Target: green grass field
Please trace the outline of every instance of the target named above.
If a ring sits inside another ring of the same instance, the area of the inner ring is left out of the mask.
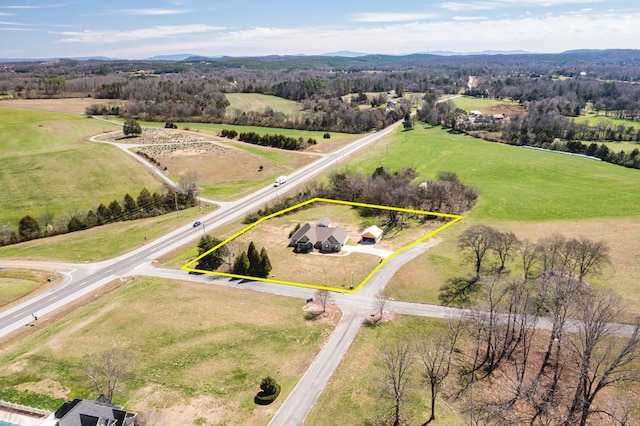
[[[300,105],[296,102],[275,96],[256,93],[226,93],[225,95],[230,104],[230,105],[227,109],[227,113],[237,110],[244,112],[247,111],[256,111],[261,112],[268,108],[269,108],[276,112],[280,112],[289,115],[297,114],[300,110]]]
[[[97,299],[92,298],[54,322],[42,321],[11,345],[0,348],[0,390],[16,387],[35,389],[42,383],[56,383],[58,388],[67,390],[66,397],[98,397],[82,378],[83,372],[78,366],[83,356],[115,347],[133,352],[135,356],[135,375],[123,383],[123,389],[116,394],[115,402],[135,411],[153,412],[167,415],[179,407],[184,421],[169,421],[165,424],[189,424],[199,418],[207,419],[207,424],[267,424],[270,417],[284,400],[319,349],[331,328],[327,323],[304,321],[301,300],[200,284],[176,282],[152,278],[139,278]],[[275,378],[282,387],[281,395],[272,405],[263,407],[253,404],[253,398],[259,390],[260,380],[269,375]],[[46,387],[40,393],[47,394]]]
[[[625,127],[629,127],[630,126],[637,130],[640,129],[640,121],[621,119],[616,118],[603,115],[587,114],[589,115],[572,118],[576,123],[586,123],[590,126],[596,127],[600,124],[607,126],[612,126],[616,127],[621,125]]]
[[[88,142],[87,136],[118,126],[73,115],[23,110],[1,109],[0,132],[4,140],[0,147],[0,180],[4,186],[0,196],[0,224],[9,223],[17,227],[18,220],[28,214],[36,218],[47,212],[53,213],[56,219],[66,216],[77,208],[85,212],[102,202],[107,205],[114,199],[121,201],[125,194],[129,193],[135,198],[144,186],[153,192],[160,188],[158,181],[134,160],[114,147]]]
[[[440,128],[433,128],[418,125],[413,131],[404,132],[399,130],[391,140],[377,144],[350,163],[350,169],[370,173],[379,165],[395,170],[405,167],[415,167],[422,179],[434,179],[439,171],[455,171],[463,183],[478,187],[481,193],[478,205],[465,216],[477,220],[506,221],[537,221],[568,220],[609,217],[640,217],[640,193],[636,189],[640,184],[640,171],[606,163],[553,153],[543,152],[479,140],[471,137],[452,133]]]
[[[44,271],[4,270],[0,269],[0,310],[7,305],[27,295],[29,295],[47,284],[47,280],[54,274]]]
[[[0,247],[0,258],[13,258],[43,260],[54,260],[85,263],[107,260],[136,248],[180,226],[190,227],[195,219],[207,212],[211,212],[213,207],[201,211],[196,207],[191,209],[180,211],[179,215],[172,213],[156,217],[116,223],[67,234],[25,242],[18,244]]]
[[[487,109],[498,106],[503,105],[516,106],[519,104],[515,102],[503,100],[484,98],[476,98],[472,97],[462,96],[463,97],[458,97],[451,100],[455,105],[458,108],[468,111],[478,110],[484,113],[488,113]]]

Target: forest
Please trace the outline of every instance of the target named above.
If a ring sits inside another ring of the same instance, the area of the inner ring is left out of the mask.
[[[163,122],[200,122],[353,133],[374,132],[408,116],[410,111],[417,110],[417,120],[499,142],[572,152],[635,168],[640,166],[638,151],[611,153],[602,142],[615,141],[640,142],[640,127],[627,124],[589,124],[573,120],[586,112],[632,122],[640,117],[640,55],[633,50],[607,50],[603,51],[573,51],[557,54],[483,55],[457,56],[417,55],[397,56],[371,55],[357,58],[298,56],[245,58],[188,58],[182,61],[78,61],[67,59],[37,62],[5,63],[0,72],[0,96],[7,98],[52,98],[79,97],[95,99],[95,104],[87,109],[86,115],[116,114],[126,118]],[[515,102],[522,108],[502,119],[496,119],[489,115],[472,123],[467,118],[468,112],[440,100],[447,93]],[[230,110],[227,93],[257,93],[279,97],[299,103],[299,113],[288,114],[268,108],[238,113]],[[124,106],[109,106],[112,100],[126,100]]]

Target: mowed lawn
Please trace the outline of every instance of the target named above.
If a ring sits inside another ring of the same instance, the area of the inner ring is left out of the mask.
[[[598,127],[600,125],[616,128],[619,126],[632,127],[637,130],[640,129],[640,122],[638,121],[623,119],[601,115],[589,114],[587,115],[573,118],[574,121],[578,123],[586,123],[590,126],[594,127]]]
[[[268,109],[289,115],[293,115],[297,113],[301,110],[301,106],[297,102],[275,96],[256,93],[224,93],[231,106],[227,108],[227,114],[236,112],[236,110],[241,112],[252,111],[262,112]]]
[[[479,204],[464,216],[476,220],[507,221],[536,221],[569,220],[610,217],[640,217],[640,171],[602,162],[554,153],[536,151],[518,147],[484,141],[467,136],[451,133],[440,128],[419,125],[410,132],[398,131],[390,141],[378,143],[361,156],[350,163],[350,168],[370,174],[379,165],[394,170],[414,166],[422,179],[434,179],[439,171],[455,171],[464,184],[476,186],[480,192]]]
[[[25,270],[16,270],[0,269],[0,312],[9,305],[25,296],[30,296],[42,289],[53,283],[58,284],[61,280],[60,276],[47,271]]]
[[[508,106],[512,107],[520,105],[517,102],[487,98],[480,98],[461,96],[450,100],[455,104],[455,106],[468,112],[469,111],[477,110],[486,114],[491,112],[495,107],[502,106]]]
[[[126,192],[136,198],[142,188],[146,187],[152,192],[159,189],[160,183],[134,160],[116,148],[110,146],[88,142],[88,136],[119,127],[112,124],[75,115],[15,109],[0,109],[0,133],[2,140],[0,147],[0,177],[3,187],[0,197],[0,223],[16,226],[20,219],[28,214],[36,218],[47,212],[53,213],[57,219],[79,209],[84,212],[102,202],[106,205],[115,199],[121,202]]]
[[[138,278],[98,298],[91,297],[65,313],[57,314],[57,320],[45,318],[36,326],[24,331],[10,344],[0,348],[0,390],[14,388],[48,394],[58,389],[56,396],[94,398],[98,396],[83,379],[83,371],[78,367],[83,357],[114,347],[132,352],[135,356],[134,376],[123,382],[113,401],[165,424],[265,424],[285,399],[313,359],[333,327],[322,321],[305,321],[302,309],[304,302],[300,300],[208,285],[151,278]],[[282,387],[281,396],[270,406],[256,406],[253,401],[262,379],[271,375]]]

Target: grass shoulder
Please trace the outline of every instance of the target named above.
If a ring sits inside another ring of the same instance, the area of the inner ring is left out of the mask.
[[[97,396],[81,378],[78,366],[84,355],[94,353],[100,348],[116,346],[134,353],[136,361],[133,378],[126,380],[115,402],[162,420],[168,424],[179,424],[181,420],[171,417],[179,406],[182,419],[204,417],[209,423],[266,424],[311,362],[330,332],[332,324],[319,321],[310,322],[303,319],[302,304],[299,300],[201,284],[140,277],[132,281],[85,301],[74,309],[67,309],[56,321],[44,322],[30,329],[28,334],[0,349],[0,391],[9,388],[38,389],[38,383],[54,384],[68,398]],[[282,393],[272,405],[265,407],[254,406],[253,400],[261,380],[269,374],[282,385]],[[40,393],[47,395],[47,390],[41,389]]]
[[[190,209],[180,211],[179,214],[172,213],[150,218],[115,223],[96,227],[90,229],[57,236],[39,239],[0,248],[0,258],[15,258],[39,260],[54,260],[85,263],[107,260],[139,247],[153,240],[178,227],[185,226],[189,227],[195,219],[212,210],[202,210],[195,207]]]

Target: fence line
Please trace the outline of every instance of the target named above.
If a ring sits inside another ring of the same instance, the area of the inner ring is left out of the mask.
[[[15,411],[21,413],[23,413],[45,417],[51,413],[50,411],[36,408],[22,405],[0,400],[0,409],[6,409]]]

